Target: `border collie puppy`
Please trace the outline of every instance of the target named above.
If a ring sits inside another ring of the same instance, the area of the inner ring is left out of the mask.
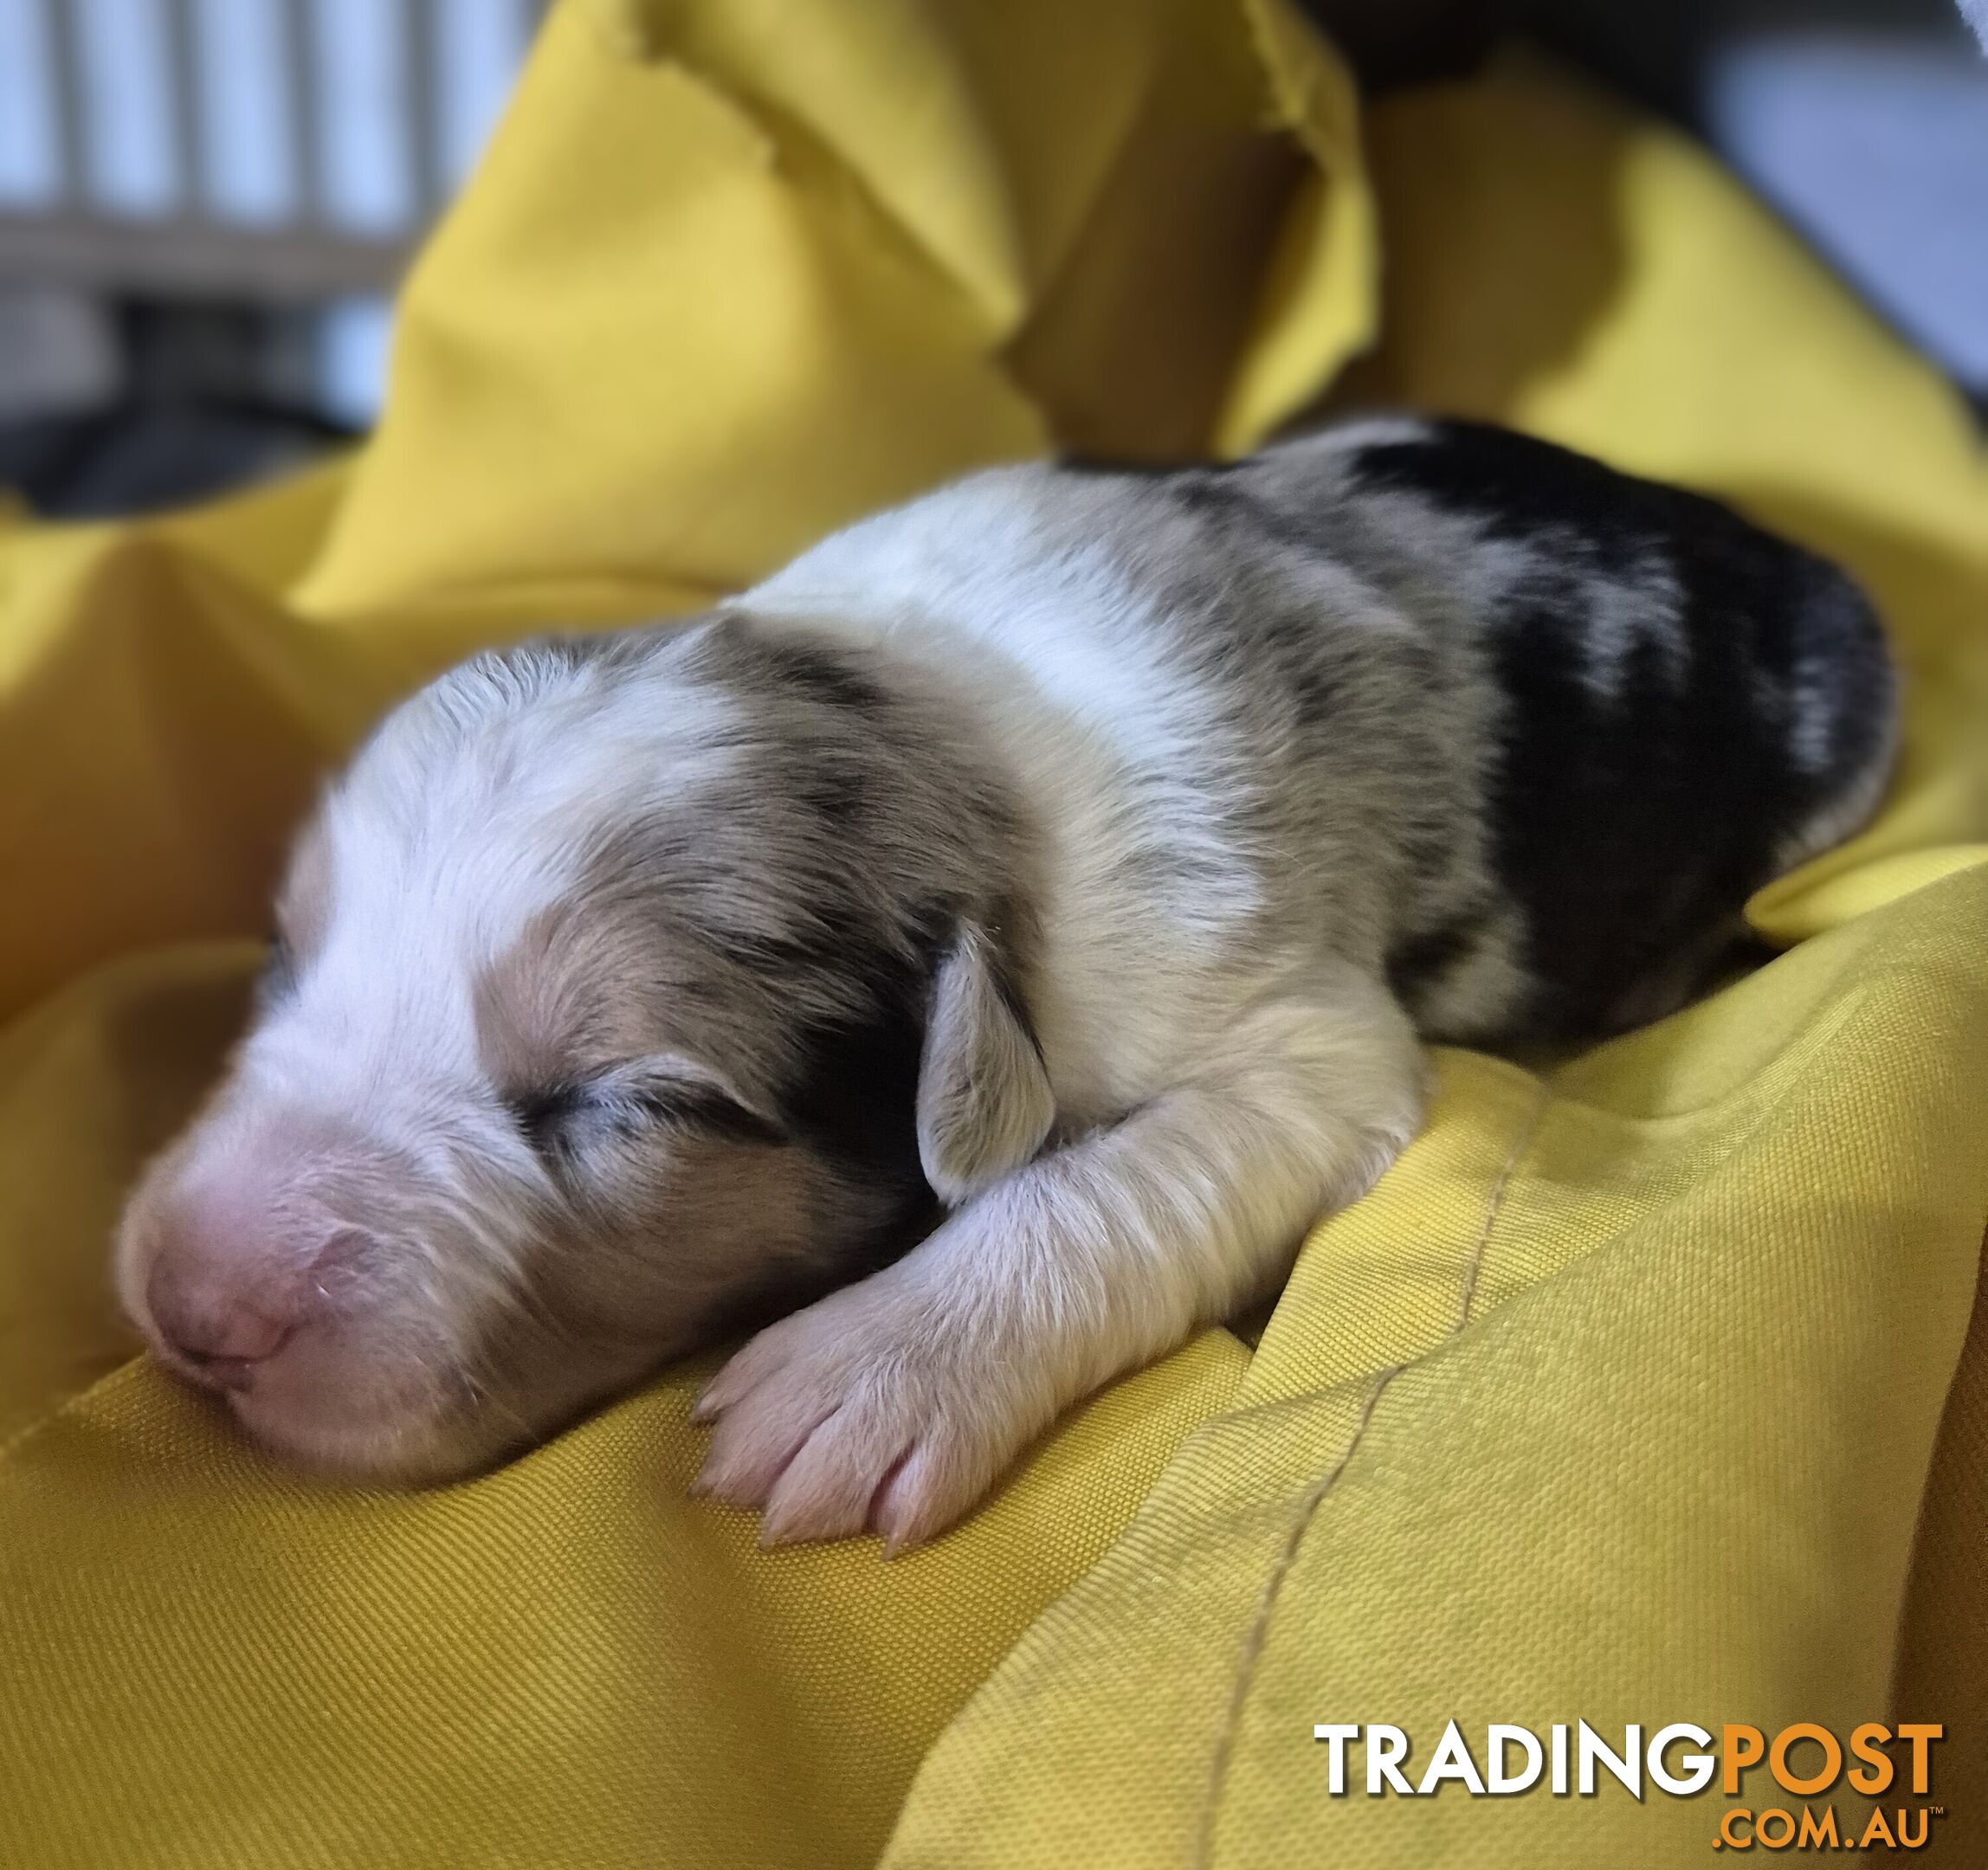
[[[1276,1286],[1309,1224],[1362,1196],[1417,1131],[1426,1039],[1481,1045],[1605,1035],[1675,1009],[1727,951],[1749,893],[1856,829],[1884,787],[1894,739],[1894,682],[1873,611],[1841,571],[1709,502],[1494,428],[1390,417],[1332,429],[1231,466],[1147,472],[1034,465],[986,472],[849,528],[701,620],[481,655],[395,711],[326,797],[294,850],[258,1013],[222,1086],[137,1190],[118,1248],[122,1295],[166,1364],[223,1394],[248,1430],[284,1454],[353,1476],[433,1480],[490,1464],[698,1344],[761,1322],[697,1404],[716,1426],[700,1486],[763,1514],[768,1540],[880,1532],[895,1547],[930,1537],[965,1514],[1060,1409]]]

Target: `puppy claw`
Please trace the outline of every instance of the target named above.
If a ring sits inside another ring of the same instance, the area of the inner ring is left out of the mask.
[[[920,1526],[888,1516],[886,1511],[879,1510],[875,1528],[881,1537],[882,1557],[887,1561],[897,1558],[927,1543],[927,1534]]]
[[[922,1441],[877,1496],[872,1522],[884,1540],[886,1557],[894,1557],[921,1546],[947,1531],[969,1511],[984,1492],[985,1483],[975,1481],[940,1444]]]

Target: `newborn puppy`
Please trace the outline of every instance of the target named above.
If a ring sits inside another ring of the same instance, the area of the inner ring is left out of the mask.
[[[764,1515],[769,1539],[878,1531],[901,1545],[953,1523],[1062,1408],[1275,1286],[1308,1224],[1365,1192],[1418,1127],[1423,1037],[1477,1044],[1607,1033],[1675,1008],[1720,958],[1750,892],[1856,828],[1882,789],[1894,740],[1894,683],[1872,611],[1842,573],[1710,503],[1494,429],[1389,418],[1328,431],[1236,465],[1146,473],[1031,466],[991,471],[850,528],[702,621],[484,655],[439,680],[388,719],[301,835],[259,1013],[213,1100],[149,1171],[122,1225],[123,1298],[169,1366],[223,1393],[245,1427],[279,1451],[356,1476],[431,1479],[487,1465],[716,1334],[812,1300],[750,1338],[698,1405],[717,1424],[701,1485]]]

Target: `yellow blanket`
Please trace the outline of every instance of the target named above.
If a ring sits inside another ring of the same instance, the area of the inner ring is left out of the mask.
[[[1592,1723],[1935,1721],[1933,1859],[1982,1862],[1988,1809],[1988,1322],[1967,1342],[1988,1184],[1988,464],[1957,400],[1692,147],[1528,66],[1384,105],[1361,130],[1346,74],[1282,0],[885,0],[857,8],[733,0],[562,0],[483,168],[407,286],[386,422],[351,463],[219,508],[140,526],[0,532],[0,1866],[982,1866],[1677,1865],[1707,1860],[1723,1797],[1331,1798],[1314,1722],[1396,1722],[1426,1758],[1445,1722]],[[835,524],[973,464],[1063,444],[1144,457],[1243,449],[1324,397],[1482,414],[1717,493],[1848,561],[1879,598],[1910,680],[1904,770],[1877,825],[1754,904],[1780,959],[1661,1027],[1540,1070],[1446,1054],[1429,1131],[1368,1200],[1314,1234],[1258,1349],[1218,1330],[1075,1413],[958,1534],[887,1567],[873,1544],[757,1553],[751,1521],[686,1499],[700,1448],[681,1371],[484,1480],[417,1495],[339,1493],[275,1470],[132,1352],[105,1281],[106,1236],[135,1164],[176,1126],[238,1025],[273,866],[318,773],[397,693],[473,646],[539,624],[681,609],[752,577]]]

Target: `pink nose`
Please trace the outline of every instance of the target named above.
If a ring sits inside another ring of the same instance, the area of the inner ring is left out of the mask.
[[[299,1322],[299,1285],[295,1259],[246,1192],[166,1198],[153,1213],[155,1251],[145,1286],[145,1304],[165,1348],[189,1374],[223,1387],[245,1387],[255,1366],[281,1351]]]
[[[173,1350],[194,1364],[212,1361],[252,1363],[267,1358],[281,1348],[292,1329],[210,1278],[188,1278],[171,1263],[162,1261],[154,1267],[147,1284],[147,1302],[159,1332]]]

